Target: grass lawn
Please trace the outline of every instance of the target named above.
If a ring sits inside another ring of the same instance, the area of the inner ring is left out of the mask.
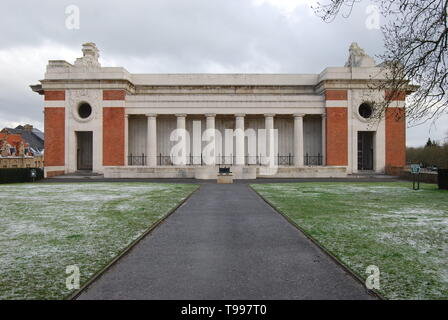
[[[420,191],[413,191],[410,182],[396,183],[307,183],[275,184],[256,184],[251,186],[280,211],[288,216],[310,235],[359,275],[365,279],[367,265],[377,265],[380,270],[380,293],[390,299],[448,299],[448,191],[438,190],[436,185],[422,184]]]
[[[33,184],[20,184],[0,185],[0,268],[1,272],[0,291],[0,299],[61,299],[73,293],[65,287],[67,265],[75,265],[79,267],[81,285],[110,261],[128,245],[196,189],[197,185],[136,183],[78,183],[50,184],[37,183]]]

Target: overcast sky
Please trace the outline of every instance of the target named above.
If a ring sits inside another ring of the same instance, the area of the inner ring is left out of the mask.
[[[51,59],[66,60],[72,63],[81,53],[81,44],[85,42],[95,42],[100,50],[100,60],[103,66],[122,66],[135,73],[318,73],[328,66],[343,66],[347,58],[349,44],[355,40],[370,55],[374,56],[382,52],[382,36],[380,30],[366,27],[372,15],[367,7],[370,2],[366,0],[357,5],[349,19],[339,18],[329,24],[317,17],[311,8],[315,0],[156,0],[62,1],[46,0],[34,1],[2,0],[2,9],[0,13],[0,28],[2,32],[0,47],[0,127],[29,123],[43,130],[43,98],[32,91],[28,86],[43,78],[47,61]],[[423,145],[429,136],[439,141],[448,136],[448,116],[431,126],[427,124],[407,129],[407,143],[411,146]],[[66,7],[75,4],[80,10],[80,29],[67,29]]]

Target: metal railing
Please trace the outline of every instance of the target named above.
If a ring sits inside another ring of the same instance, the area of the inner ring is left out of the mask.
[[[215,157],[215,164],[218,165],[234,165],[232,164],[236,163],[236,158],[235,156],[231,154],[230,156],[225,156],[219,155]]]
[[[158,157],[157,155],[157,165],[160,166],[172,166],[174,162],[171,156],[162,156],[161,153]]]
[[[321,166],[323,162],[323,158],[321,154],[320,153],[316,156],[311,156],[307,153],[304,157],[304,165],[311,166]]]
[[[272,158],[260,155],[254,156],[244,156],[244,164],[249,166],[254,165],[259,166],[268,164],[273,159],[276,165],[281,166],[294,166],[294,156],[290,153],[287,155],[278,154]],[[130,154],[128,157],[128,165],[133,166],[144,166],[148,165],[148,158],[145,154],[137,155]],[[323,158],[320,153],[316,156],[307,154],[304,157],[304,165],[309,166],[321,166],[323,163]],[[186,164],[184,165],[197,166],[204,166],[205,164],[204,158],[202,154],[197,156],[190,154],[185,158]],[[174,166],[176,162],[173,156],[160,154],[155,157],[157,157],[156,162],[158,166]],[[219,155],[215,157],[215,165],[234,165],[236,162],[236,155],[225,156]]]
[[[277,165],[282,166],[292,166],[294,163],[294,157],[290,154],[288,155],[281,155],[283,156],[278,155],[277,158]]]
[[[176,162],[180,162],[180,161],[180,159],[176,159],[179,160],[179,161],[175,161],[175,157],[171,156],[167,156],[160,154],[157,157],[157,164],[160,166],[172,166],[176,164]],[[203,166],[205,164],[204,161],[202,154],[199,156],[194,156],[190,154],[185,159],[185,165],[193,166],[195,165],[199,166]]]
[[[137,156],[130,154],[128,157],[128,165],[133,166],[145,166],[147,163],[147,158],[144,154]]]

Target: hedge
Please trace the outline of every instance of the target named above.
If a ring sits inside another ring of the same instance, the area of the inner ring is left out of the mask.
[[[39,180],[44,179],[44,170],[41,168],[0,168],[0,183],[8,183],[31,182]],[[32,171],[36,172],[35,173],[35,178],[32,177]]]
[[[439,169],[438,172],[438,185],[439,189],[443,189],[448,190],[448,169]]]

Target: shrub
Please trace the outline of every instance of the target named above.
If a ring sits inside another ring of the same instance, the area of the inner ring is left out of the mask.
[[[27,182],[31,182],[43,179],[44,175],[44,170],[40,168],[0,168],[0,183],[10,183]],[[33,169],[36,174],[33,180],[32,173]]]
[[[438,185],[439,189],[443,189],[448,190],[448,169],[439,169],[438,174]]]

